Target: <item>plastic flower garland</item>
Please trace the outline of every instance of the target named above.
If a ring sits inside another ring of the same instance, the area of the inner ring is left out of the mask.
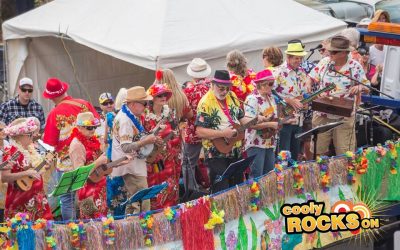
[[[96,118],[93,120],[87,120],[81,121],[77,121],[77,125],[80,126],[96,126],[100,125],[100,121]]]
[[[164,209],[164,215],[166,216],[167,220],[174,223],[179,216],[179,212],[175,209],[170,207],[168,207]]]
[[[15,216],[7,221],[7,225],[10,229],[8,232],[8,237],[10,240],[8,244],[8,247],[14,247],[15,241],[17,238],[17,232],[19,231],[26,230],[30,229],[28,224],[29,220],[29,215],[26,213],[17,213]]]
[[[255,79],[256,73],[250,69],[246,72],[248,73],[246,77],[242,78],[242,77],[237,75],[232,72],[230,72],[231,77],[230,79],[232,83],[233,88],[232,89],[235,93],[239,99],[244,100],[248,94],[250,94],[254,89],[253,80]]]
[[[106,245],[113,245],[115,241],[115,235],[114,224],[114,220],[113,216],[109,215],[106,217],[102,217],[101,219],[103,227],[103,238],[105,242]]]
[[[45,219],[37,219],[33,227],[33,229],[37,230],[39,229],[43,229],[45,233],[45,237],[46,243],[47,245],[46,250],[52,250],[56,249],[57,244],[53,234],[53,221],[48,221]]]
[[[251,200],[250,201],[250,210],[253,211],[258,211],[260,207],[260,187],[257,181],[253,180],[251,180],[250,183]]]
[[[301,168],[302,168],[300,165],[299,166],[295,160],[292,165],[293,171],[293,175],[295,182],[293,185],[293,187],[295,190],[295,194],[298,195],[303,194],[304,192],[304,181],[303,177],[301,173]]]
[[[354,159],[354,153],[352,151],[348,151],[345,154],[346,159],[347,157],[347,168],[348,172],[347,176],[348,184],[350,185],[354,183],[355,183],[356,179],[355,178],[355,168],[353,163]]]
[[[326,156],[321,156],[317,158],[317,163],[319,164],[320,170],[321,185],[323,190],[323,192],[328,192],[330,188],[330,182],[331,182],[329,174],[328,161],[328,157]]]
[[[278,195],[282,196],[283,198],[284,194],[284,177],[283,173],[284,167],[288,165],[288,161],[291,160],[291,155],[290,151],[282,151],[278,153],[277,161],[276,161],[274,170],[276,174],[277,178],[277,185]]]
[[[142,213],[139,215],[140,223],[141,226],[143,231],[145,244],[147,246],[152,246],[153,242],[153,231],[154,219],[152,214],[149,210],[148,212]]]
[[[84,240],[86,240],[86,232],[84,228],[84,225],[82,221],[81,222],[80,220],[79,225],[73,222],[69,222],[68,226],[71,230],[72,237],[71,238],[71,244],[74,249],[85,249]]]
[[[223,224],[224,222],[224,218],[225,214],[224,210],[218,210],[215,205],[215,203],[213,203],[213,208],[210,215],[209,219],[205,225],[204,223],[204,228],[208,230],[210,230],[214,229],[216,225]]]
[[[356,151],[356,156],[357,156],[355,160],[356,169],[357,173],[361,175],[361,174],[365,174],[367,171],[368,165],[368,161],[366,157],[366,151],[363,151],[362,148],[361,148]]]

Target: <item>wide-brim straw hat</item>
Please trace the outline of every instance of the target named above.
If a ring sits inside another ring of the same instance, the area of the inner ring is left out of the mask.
[[[100,126],[100,122],[99,119],[95,118],[94,114],[91,112],[82,112],[77,115],[76,124],[78,126],[87,127]]]
[[[332,37],[329,44],[325,48],[329,51],[351,51],[350,46],[350,40],[345,37],[341,35],[337,35],[337,36]]]
[[[209,64],[204,60],[200,58],[194,58],[188,66],[187,69],[187,74],[192,77],[195,78],[204,78],[208,77],[211,73],[211,68]]]
[[[135,86],[127,90],[127,94],[125,100],[126,102],[143,101],[148,101],[153,100],[153,97],[151,95],[147,94],[143,86]]]

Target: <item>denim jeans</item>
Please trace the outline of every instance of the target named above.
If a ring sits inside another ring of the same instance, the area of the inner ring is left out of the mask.
[[[255,155],[256,155],[255,159],[250,167],[251,171],[250,175],[253,179],[254,178],[267,174],[270,171],[274,169],[275,158],[274,149],[272,148],[264,148],[252,147],[248,149],[247,148],[247,153],[248,157]]]
[[[286,150],[291,152],[291,157],[293,160],[297,160],[298,155],[300,152],[300,140],[295,138],[295,135],[302,132],[302,127],[295,125],[285,124],[281,130],[280,131],[280,145],[279,150]]]
[[[60,203],[61,208],[61,212],[62,218],[64,221],[75,220],[76,218],[76,213],[75,200],[76,192],[72,192],[59,196],[60,197],[61,205]],[[58,182],[60,180],[63,173],[62,171],[57,171]]]
[[[198,165],[199,156],[202,148],[202,144],[200,143],[194,144],[190,144],[184,143],[183,148],[182,172],[184,186],[186,192],[190,190],[198,190],[199,186],[196,181],[195,174],[196,169]]]

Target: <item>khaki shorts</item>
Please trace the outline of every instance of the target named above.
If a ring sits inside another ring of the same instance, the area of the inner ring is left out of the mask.
[[[131,174],[127,174],[123,176],[123,181],[124,179],[125,186],[129,194],[129,198],[136,193],[141,190],[145,188],[148,188],[147,177],[143,176],[136,176]],[[149,201],[148,199],[143,201],[141,205],[137,202],[127,205],[125,210],[125,214],[133,214],[145,211],[149,211],[150,209],[150,199]]]
[[[344,119],[330,119],[313,113],[312,126],[314,128],[321,125],[341,121],[345,122],[341,125],[324,133],[318,134],[317,141],[317,154],[321,155],[329,153],[329,146],[332,139],[335,149],[336,155],[340,155],[345,153],[347,151],[355,151],[356,140],[355,129],[354,125],[355,121],[355,117],[344,117]],[[313,151],[313,144],[310,149]]]

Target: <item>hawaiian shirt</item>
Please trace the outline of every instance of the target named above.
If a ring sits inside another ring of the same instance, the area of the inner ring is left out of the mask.
[[[197,115],[197,110],[198,104],[201,98],[207,93],[210,88],[210,80],[208,79],[204,79],[206,80],[201,80],[197,82],[193,82],[193,84],[188,85],[188,87],[184,89],[184,91],[187,97],[189,104],[189,106],[192,110],[193,114],[193,118],[189,119],[188,118],[184,139],[185,143],[189,144],[193,144],[200,143],[201,139],[197,137],[195,130],[196,130],[195,124],[195,120]]]
[[[307,75],[304,69],[300,67],[296,70],[292,69],[288,63],[284,62],[283,64],[277,67],[275,71],[273,71],[275,79],[276,86],[275,88],[278,93],[284,97],[289,97],[291,98],[300,96],[307,92],[306,85],[307,79]]]
[[[259,114],[266,116],[273,114],[272,119],[277,117],[277,106],[274,98],[270,95],[267,99],[256,93],[249,95],[246,99],[246,105],[244,107],[246,117],[255,117]],[[273,137],[264,140],[261,136],[262,130],[258,130],[247,128],[245,134],[245,150],[246,150],[252,147],[265,148],[275,148],[275,138]]]
[[[240,101],[244,101],[249,94],[255,89],[255,85],[254,80],[256,76],[256,74],[253,70],[249,69],[248,69],[245,77],[238,75],[233,72],[229,72],[230,76],[230,79],[232,83],[232,86],[231,91],[235,93],[237,97]]]
[[[239,102],[235,101],[236,95],[233,93],[228,94],[225,100],[228,108],[227,114],[226,115],[221,106],[221,105],[215,96],[213,91],[209,90],[206,94],[200,101],[198,105],[197,114],[195,125],[200,126],[206,128],[217,130],[221,130],[226,128],[231,125],[229,117],[230,117],[232,122],[239,124],[239,120],[244,117],[244,113],[240,106]],[[204,149],[205,159],[214,158],[235,158],[241,156],[241,150],[242,142],[238,140],[233,147],[232,151],[227,154],[220,153],[216,148],[211,141],[207,139],[203,139],[202,144]]]
[[[46,121],[46,125],[44,131],[43,141],[46,143],[55,147],[55,150],[58,154],[58,160],[57,169],[60,171],[65,171],[72,170],[72,166],[68,156],[69,147],[71,140],[70,136],[75,125],[76,118],[79,113],[84,112],[91,111],[95,117],[99,119],[99,115],[95,109],[92,104],[87,101],[79,99],[75,99],[69,96],[67,96],[55,107],[49,113]]]
[[[324,57],[318,64],[310,73],[309,77],[310,76],[314,81],[319,83],[319,88],[323,88],[333,83],[336,85],[336,89],[330,91],[328,95],[339,97],[344,97],[348,98],[349,89],[354,86],[351,80],[346,77],[341,75],[334,72],[329,72],[328,68],[331,62],[329,57]],[[370,84],[367,78],[362,66],[358,62],[353,59],[349,57],[346,64],[338,71],[345,75],[351,76],[352,78],[356,79],[362,83],[368,85]],[[338,116],[328,115],[329,118],[334,119],[338,118]],[[325,113],[315,112],[319,115],[326,115]]]

